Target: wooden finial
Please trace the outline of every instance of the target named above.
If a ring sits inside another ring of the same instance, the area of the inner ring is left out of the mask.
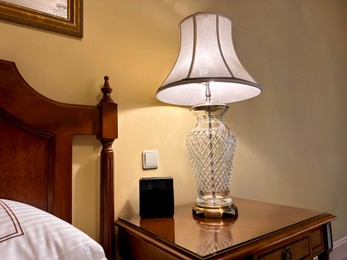
[[[103,94],[103,96],[101,100],[99,101],[102,102],[109,102],[113,103],[113,101],[111,97],[112,88],[110,87],[109,82],[109,78],[108,76],[104,76],[104,81],[105,79],[104,85],[101,89],[101,90]]]

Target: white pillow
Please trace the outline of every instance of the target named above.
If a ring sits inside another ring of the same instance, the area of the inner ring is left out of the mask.
[[[52,259],[67,260],[89,259],[93,260],[106,259],[103,249],[98,243],[81,231],[64,221],[46,212],[29,205],[10,200],[0,199],[0,259],[5,260],[23,260],[27,259],[44,260]]]

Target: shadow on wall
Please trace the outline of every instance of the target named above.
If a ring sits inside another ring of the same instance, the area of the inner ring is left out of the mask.
[[[89,136],[75,136],[73,139],[73,202],[72,206],[73,208],[73,225],[79,228],[97,241],[99,240],[99,233],[100,189],[100,158],[99,153],[101,149],[100,143],[95,137]]]

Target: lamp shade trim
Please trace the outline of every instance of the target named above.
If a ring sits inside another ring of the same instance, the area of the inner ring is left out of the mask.
[[[166,85],[159,88],[156,95],[158,100],[169,104],[187,106],[192,106],[198,104],[204,103],[206,99],[205,93],[206,87],[205,85],[206,79],[183,79],[183,80]],[[211,101],[225,104],[229,103],[236,102],[252,98],[260,94],[261,90],[260,85],[255,83],[239,79],[231,78],[218,78],[220,79],[213,78],[209,83],[211,95]]]
[[[226,86],[231,83],[243,84],[251,86],[258,89],[260,93],[261,89],[261,87],[259,84],[241,79],[233,78],[187,78],[179,81],[169,83],[169,84],[161,86],[157,91],[157,94],[166,89],[181,85],[186,85],[194,83],[202,85],[201,86],[202,90],[206,89],[205,88],[204,83],[208,82],[213,84],[214,82],[218,82],[225,83]]]

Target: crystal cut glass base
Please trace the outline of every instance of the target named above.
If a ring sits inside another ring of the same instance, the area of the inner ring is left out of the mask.
[[[222,121],[222,115],[227,111],[228,107],[224,104],[208,103],[195,106],[191,109],[197,117],[197,122],[194,128],[187,136],[186,143],[190,159],[198,193],[198,197],[195,204],[200,207],[213,208],[227,207],[233,204],[230,196],[230,192],[233,163],[236,145],[236,136]]]

